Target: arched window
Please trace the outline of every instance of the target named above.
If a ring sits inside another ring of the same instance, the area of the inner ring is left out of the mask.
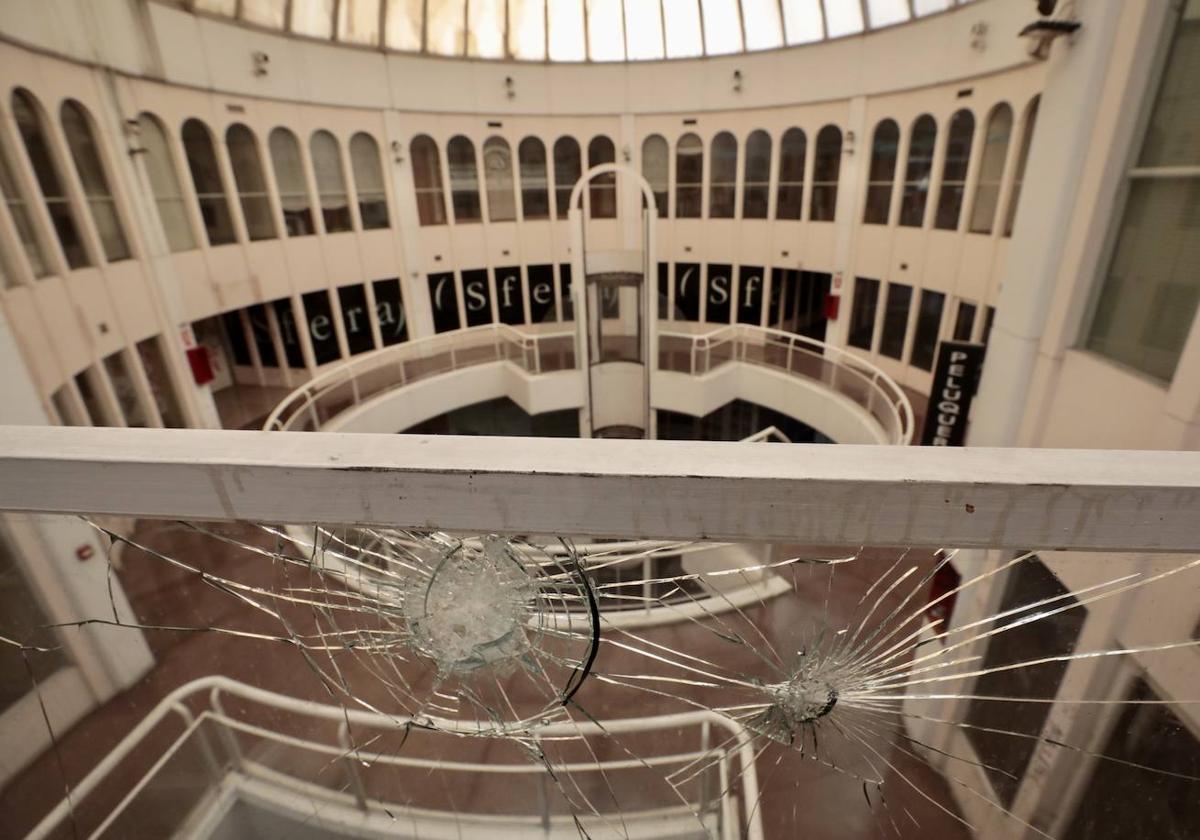
[[[14,173],[4,149],[0,146],[0,197],[2,197],[29,263],[31,271],[35,277],[47,276],[50,272],[42,247],[37,238],[32,217],[23,193],[19,189]],[[16,271],[10,266],[6,265],[7,269],[4,273],[6,287],[12,288],[19,285]]]
[[[108,263],[128,259],[131,254],[92,129],[90,117],[79,103],[73,100],[66,100],[60,108],[60,119],[94,224],[98,232]]]
[[[945,230],[957,230],[961,212],[975,125],[973,114],[969,109],[961,109],[952,115],[948,130],[948,142],[935,219],[935,228]]]
[[[676,210],[675,214],[677,218],[697,218],[701,217],[702,201],[703,159],[704,153],[702,140],[695,134],[690,132],[681,137],[676,146]]]
[[[484,174],[488,197],[489,213],[489,220],[493,222],[514,221],[516,216],[512,155],[509,144],[501,137],[493,136],[485,141],[483,148]]]
[[[800,128],[791,128],[786,131],[781,139],[781,148],[777,194],[776,219],[798,220],[802,218],[804,174],[806,151],[806,136]]]
[[[590,181],[589,186],[591,218],[616,218],[616,175],[614,171],[597,176]],[[588,148],[588,167],[615,162],[615,148],[613,143],[607,136],[597,136],[590,141]]]
[[[419,220],[422,226],[442,225],[447,221],[439,151],[437,145],[429,136],[419,135],[412,140],[410,150]]]
[[[910,145],[906,167],[899,222],[900,226],[921,227],[924,221],[925,208],[929,189],[936,135],[936,124],[932,116],[925,114],[917,118],[912,127]]]
[[[898,125],[893,119],[886,119],[878,123],[875,129],[872,145],[872,153],[863,221],[867,224],[887,224],[889,220],[889,211],[894,182],[895,172],[898,153],[899,129]]]
[[[521,142],[518,149],[520,168],[523,218],[527,220],[545,219],[549,218],[549,200],[546,150],[541,140],[535,137],[526,137]]]
[[[255,241],[275,238],[277,234],[256,139],[250,129],[241,124],[234,124],[227,129],[226,141],[250,241]]]
[[[749,135],[746,142],[746,155],[744,167],[744,178],[742,216],[748,219],[766,219],[768,215],[771,153],[771,137],[766,131],[756,130]]]
[[[1028,105],[1017,158],[1013,184],[1008,203],[1004,232],[1004,236],[1011,236],[1022,185],[1040,100],[1040,96],[1035,96]]]
[[[210,245],[214,246],[232,243],[236,240],[224,184],[221,178],[212,137],[207,126],[197,119],[189,119],[182,127],[182,140],[202,218]]]
[[[470,139],[459,134],[449,141],[447,148],[452,203],[455,223],[474,222],[481,221],[481,209],[477,169],[474,146]]]
[[[142,145],[145,150],[144,158],[160,221],[163,227],[170,249],[174,252],[194,249],[196,245],[191,225],[187,213],[174,159],[164,129],[158,119],[149,113],[142,113],[138,119]]]
[[[335,137],[327,130],[318,130],[310,137],[310,150],[325,231],[327,233],[348,232],[353,228],[339,145]]]
[[[839,128],[833,125],[826,125],[817,134],[809,220],[814,221],[833,221],[835,217],[842,144],[842,134]]]
[[[989,234],[993,228],[1013,123],[1013,113],[1011,107],[1001,102],[992,111],[987,122],[983,153],[974,198],[969,227],[970,232]]]
[[[378,144],[372,136],[364,132],[359,132],[352,136],[349,144],[355,187],[363,230],[384,229],[389,228],[389,216],[385,189],[385,185]]]
[[[277,127],[270,133],[268,143],[287,234],[291,237],[315,234],[315,225],[311,209],[311,201],[303,169],[299,144],[295,135],[287,128]]]
[[[90,265],[90,260],[79,234],[77,224],[61,181],[59,170],[48,144],[41,116],[40,106],[28,91],[17,89],[12,95],[12,109],[30,164],[35,175],[58,238],[69,267],[73,269]]]
[[[669,149],[666,139],[660,135],[651,135],[644,140],[642,148],[642,173],[654,194],[659,218],[669,217]]]
[[[737,140],[730,132],[720,132],[713,138],[710,168],[709,218],[734,218],[736,203],[736,190]]]
[[[578,143],[572,137],[561,137],[555,143],[553,151],[556,192],[557,217],[561,219],[568,218],[569,202],[572,189],[582,175],[581,158],[581,151]]]

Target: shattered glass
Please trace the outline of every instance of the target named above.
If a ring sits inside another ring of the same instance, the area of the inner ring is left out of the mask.
[[[1200,559],[1193,557],[793,546],[640,540],[587,542],[550,534],[516,537],[375,529],[151,521],[91,522],[107,546],[108,579],[130,604],[49,628],[32,619],[4,624],[3,644],[26,662],[49,746],[0,788],[0,835],[23,836],[50,813],[35,837],[229,837],[930,838],[1193,838],[1200,835],[1200,645],[1195,632]],[[154,667],[72,726],[57,727],[52,692],[35,680],[38,660],[63,655],[49,640],[98,626],[115,648],[134,635],[150,646]]]

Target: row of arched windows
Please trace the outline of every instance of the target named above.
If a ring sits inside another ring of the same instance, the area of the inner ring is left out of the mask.
[[[378,142],[364,131],[350,137],[347,167],[338,139],[328,130],[313,131],[305,145],[289,128],[273,128],[264,148],[248,125],[230,125],[220,145],[207,125],[194,117],[182,124],[180,140],[200,219],[210,246],[237,242],[232,201],[236,199],[249,241],[388,227],[390,219]],[[715,134],[707,148],[698,134],[685,132],[672,147],[660,133],[643,139],[640,165],[663,217],[834,221],[844,136],[832,123],[818,130],[810,158],[807,134],[796,126],[783,132],[776,156],[773,137],[763,129],[749,133],[739,158],[739,140],[727,130]],[[437,142],[421,134],[409,145],[420,224],[460,223],[493,222],[566,218],[571,191],[586,168],[616,161],[614,141],[598,134],[583,147],[571,136],[559,137],[550,149],[534,135],[520,140],[515,161],[508,141],[498,135],[485,139],[478,157],[474,140],[454,135],[445,146],[445,170]],[[901,166],[901,128],[893,118],[879,121],[873,132],[862,222],[913,227],[960,228],[976,122],[971,110],[960,109],[949,120],[939,188],[928,213],[939,126],[930,114],[919,115],[909,128],[906,158]],[[13,114],[48,216],[69,269],[96,263],[81,232],[80,210],[73,205],[49,137],[50,123],[30,92],[18,88],[12,95]],[[89,219],[107,262],[128,259],[131,252],[90,116],[79,102],[66,100],[58,115]],[[173,252],[195,248],[195,234],[165,126],[150,113],[138,118],[147,171],[169,245]],[[996,221],[1014,124],[1013,108],[1001,102],[987,116],[966,230],[990,234]],[[51,272],[31,207],[9,162],[0,155],[0,189],[35,276]],[[1002,230],[1010,232],[1038,105],[1036,96],[1027,109]],[[589,182],[585,204],[592,219],[617,217],[616,174],[608,173]],[[229,197],[220,159],[224,147],[237,196]],[[273,204],[265,152],[278,198],[278,210]],[[351,177],[358,210],[353,213],[348,182]]]
[[[77,179],[74,183],[55,149],[54,127],[34,95],[20,87],[11,94],[12,114],[41,200],[68,270],[127,259],[133,255],[91,115],[80,102],[68,99],[60,106],[58,123]],[[256,241],[286,236],[304,236],[318,231],[312,207],[319,207],[321,229],[328,233],[354,230],[355,225],[339,141],[330,131],[316,130],[309,138],[308,149],[316,195],[310,194],[301,144],[293,132],[280,126],[269,133],[267,150],[279,197],[280,215],[273,208],[261,147],[252,129],[236,123],[226,130],[224,144],[248,240]],[[210,246],[237,242],[233,213],[212,131],[200,120],[188,119],[181,128],[180,141],[204,231]],[[170,250],[181,251],[197,247],[184,192],[166,130],[157,118],[145,112],[139,118],[141,145],[151,186]],[[367,230],[390,226],[385,183],[378,144],[371,135],[360,131],[349,139],[349,174],[353,179],[361,228]],[[37,213],[9,158],[0,149],[0,191],[34,277],[42,277],[54,271],[45,249],[52,242],[38,235]],[[93,254],[82,232],[90,223],[103,254]],[[15,285],[18,274],[10,264],[4,272],[7,285]],[[78,184],[79,205],[72,202],[69,184]]]
[[[68,174],[61,166],[52,141],[53,124],[30,91],[18,87],[11,96],[12,111],[24,151],[34,175],[40,197],[67,266],[72,270],[94,264],[101,256],[90,251],[81,232],[85,223],[78,210],[85,209],[106,262],[116,262],[130,258],[132,254],[110,185],[110,178],[97,142],[92,118],[83,105],[72,99],[65,100],[59,109],[58,120],[82,198],[82,208],[73,207],[68,190]],[[37,213],[21,187],[14,168],[5,155],[0,154],[0,187],[14,227],[34,276],[41,277],[52,273],[52,262],[44,248],[51,243],[38,236]],[[15,285],[17,272],[8,264],[4,272],[7,285]]]
[[[327,233],[347,232],[356,229],[339,142],[331,132],[321,129],[314,131],[307,142],[316,196],[310,193],[301,143],[290,129],[277,126],[268,136],[267,149],[281,207],[278,217],[272,207],[268,182],[257,138],[251,128],[237,122],[226,129],[225,144],[247,235],[251,241],[279,238],[281,229],[287,237],[312,235],[319,229],[313,207],[319,208],[320,229]],[[231,208],[217,158],[218,147],[208,126],[193,117],[182,125],[181,140],[207,240],[213,246],[236,242]],[[139,119],[152,187],[171,248],[177,251],[195,247],[162,123],[150,113],[143,113]],[[361,226],[364,231],[389,227],[386,191],[378,145],[371,135],[358,131],[349,141],[350,163]]]
[[[660,217],[695,218],[735,218],[739,193],[738,142],[732,133],[722,131],[713,138],[710,151],[707,209],[705,213],[705,147],[697,133],[685,133],[675,145],[673,203],[670,149],[665,137],[655,134],[646,138],[642,146],[642,171],[654,194]],[[484,142],[482,158],[489,222],[510,221],[516,218],[515,196],[519,180],[522,217],[527,220],[566,218],[571,190],[585,169],[580,144],[570,136],[559,137],[552,148],[554,208],[550,206],[551,185],[545,144],[537,137],[525,137],[518,146],[518,165],[515,169],[508,141],[495,135]],[[808,218],[817,222],[834,220],[843,136],[837,126],[826,125],[817,135]],[[474,142],[458,134],[445,145],[454,222],[481,222],[480,193]],[[429,135],[419,135],[412,140],[411,151],[420,224],[437,225],[447,222],[439,147]],[[741,218],[767,218],[771,202],[772,137],[760,129],[747,138],[741,185]],[[776,192],[775,219],[802,219],[807,139],[801,128],[791,128],[782,135]],[[615,174],[606,172],[588,185],[588,205],[591,218],[615,218],[617,211]],[[587,144],[586,168],[616,161],[613,140],[600,134]]]
[[[967,222],[967,230],[973,233],[991,234],[995,225],[1014,123],[1013,109],[1006,103],[998,103],[989,113],[983,135],[983,150],[975,180],[974,196]],[[948,122],[946,151],[942,164],[941,180],[932,219],[934,229],[958,230],[965,198],[969,166],[975,134],[975,118],[969,109],[960,109],[953,114]],[[899,225],[907,227],[925,226],[938,128],[935,119],[930,114],[921,114],[911,124],[907,157],[903,170],[897,211]],[[893,217],[892,198],[896,180],[901,134],[899,125],[891,118],[879,122],[874,128],[863,223],[888,225]],[[1011,235],[1022,180],[1037,113],[1038,97],[1034,97],[1027,109],[1020,143],[1015,161],[1013,183],[1002,230],[1004,235]]]
[[[482,154],[488,220],[492,222],[514,221],[517,217],[516,193],[519,169],[519,186],[522,217],[527,220],[566,218],[571,192],[584,170],[581,146],[573,137],[561,137],[553,146],[553,186],[548,171],[547,149],[537,137],[526,137],[518,145],[516,168],[508,141],[497,135],[484,140]],[[480,222],[483,216],[474,142],[463,135],[456,135],[446,145],[446,158],[450,187],[450,202],[455,223]],[[440,155],[436,142],[426,134],[413,138],[410,148],[419,218],[421,225],[439,225],[447,222]],[[589,185],[588,204],[592,218],[615,218],[617,214],[616,182],[614,172],[596,177]],[[610,138],[601,135],[592,139],[587,146],[587,169],[599,164],[615,162],[615,147]],[[551,191],[555,195],[552,209],[550,195]]]
[[[646,138],[642,145],[642,173],[652,188],[661,217],[690,218],[734,218],[738,216],[738,141],[732,133],[724,131],[714,136],[710,147],[707,212],[704,203],[704,144],[698,135],[690,132],[680,137],[675,148],[673,203],[670,181],[670,152],[667,140],[657,133]],[[828,124],[817,133],[808,214],[804,216],[804,186],[808,145],[803,129],[792,127],[781,136],[775,187],[774,219],[791,220],[834,221],[842,150],[842,133],[838,127]],[[764,130],[755,130],[747,137],[742,161],[740,219],[767,219],[771,214],[771,197],[773,137]]]

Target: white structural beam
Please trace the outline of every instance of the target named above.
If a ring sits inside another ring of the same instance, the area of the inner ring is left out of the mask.
[[[220,431],[6,427],[0,437],[0,510],[130,515],[143,517],[396,526],[484,532],[796,542],[810,544],[1174,551],[1200,551],[1200,453],[802,445],[742,445],[727,443]]]

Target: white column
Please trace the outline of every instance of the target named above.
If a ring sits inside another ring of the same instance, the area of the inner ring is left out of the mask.
[[[1071,220],[1077,211],[1077,194],[1110,65],[1112,47],[1124,4],[1088,3],[1077,6],[1083,25],[1075,42],[1060,40],[1053,46],[1021,192],[1020,203],[1000,289],[984,374],[968,437],[970,446],[1000,446],[1016,444],[1026,409],[1040,345],[1063,258],[1063,248]]]

